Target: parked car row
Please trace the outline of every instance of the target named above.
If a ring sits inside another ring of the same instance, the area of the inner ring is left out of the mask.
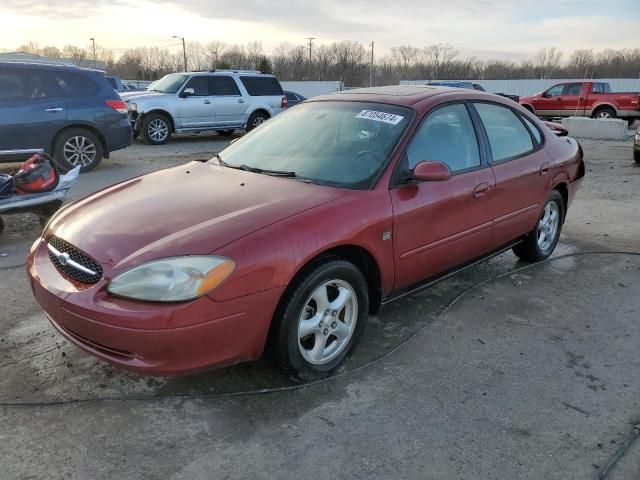
[[[255,71],[235,70],[170,74],[155,82],[145,91],[130,91],[135,88],[117,77],[105,77],[104,72],[66,65],[38,64],[19,62],[0,62],[0,151],[5,152],[1,161],[24,161],[27,155],[23,150],[41,149],[52,155],[61,170],[67,170],[79,166],[83,173],[93,169],[112,152],[130,145],[134,136],[140,135],[151,145],[166,143],[173,133],[215,131],[223,135],[229,135],[236,129],[251,130],[265,121],[283,111],[289,104],[296,104],[306,99],[293,92],[284,93],[276,77]]]

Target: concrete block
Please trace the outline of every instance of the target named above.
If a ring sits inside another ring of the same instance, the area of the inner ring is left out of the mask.
[[[618,119],[594,119],[583,117],[571,117],[562,119],[562,124],[569,132],[569,136],[579,138],[605,139],[612,140],[624,140],[627,133],[628,126],[626,120]]]

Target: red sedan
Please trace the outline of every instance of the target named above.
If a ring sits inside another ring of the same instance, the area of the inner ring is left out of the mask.
[[[526,262],[548,258],[557,244],[565,216],[584,171],[582,152],[575,139],[558,137],[526,110],[505,98],[476,91],[438,87],[399,86],[368,89],[316,98],[286,111],[234,143],[208,162],[194,162],[125,181],[65,207],[53,218],[29,253],[27,268],[34,294],[56,329],[71,342],[99,358],[137,372],[165,375],[182,374],[259,358],[266,347],[282,370],[307,380],[328,374],[343,362],[361,337],[368,316],[382,305],[455,270],[510,248]]]

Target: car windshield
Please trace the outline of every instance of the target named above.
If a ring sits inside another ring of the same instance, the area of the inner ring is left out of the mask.
[[[188,77],[188,75],[182,74],[168,74],[161,79],[155,82],[149,86],[148,90],[163,93],[176,93],[184,83]]]
[[[309,180],[316,183],[355,189],[371,188],[413,116],[413,110],[404,107],[374,103],[333,101],[329,102],[313,102],[299,105],[266,122],[250,134],[221,151],[218,158],[230,166],[291,173],[291,177]]]

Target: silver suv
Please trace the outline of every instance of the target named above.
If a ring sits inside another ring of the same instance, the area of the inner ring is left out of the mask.
[[[235,70],[217,70],[208,72],[175,73],[167,75],[151,85],[147,91],[127,93],[121,95],[128,105],[129,117],[136,135],[141,135],[149,144],[156,145],[166,143],[173,132],[177,133],[215,131],[223,135],[229,135],[237,129],[251,130],[269,118],[283,111],[287,106],[287,99],[276,76],[261,73],[257,71]]]

